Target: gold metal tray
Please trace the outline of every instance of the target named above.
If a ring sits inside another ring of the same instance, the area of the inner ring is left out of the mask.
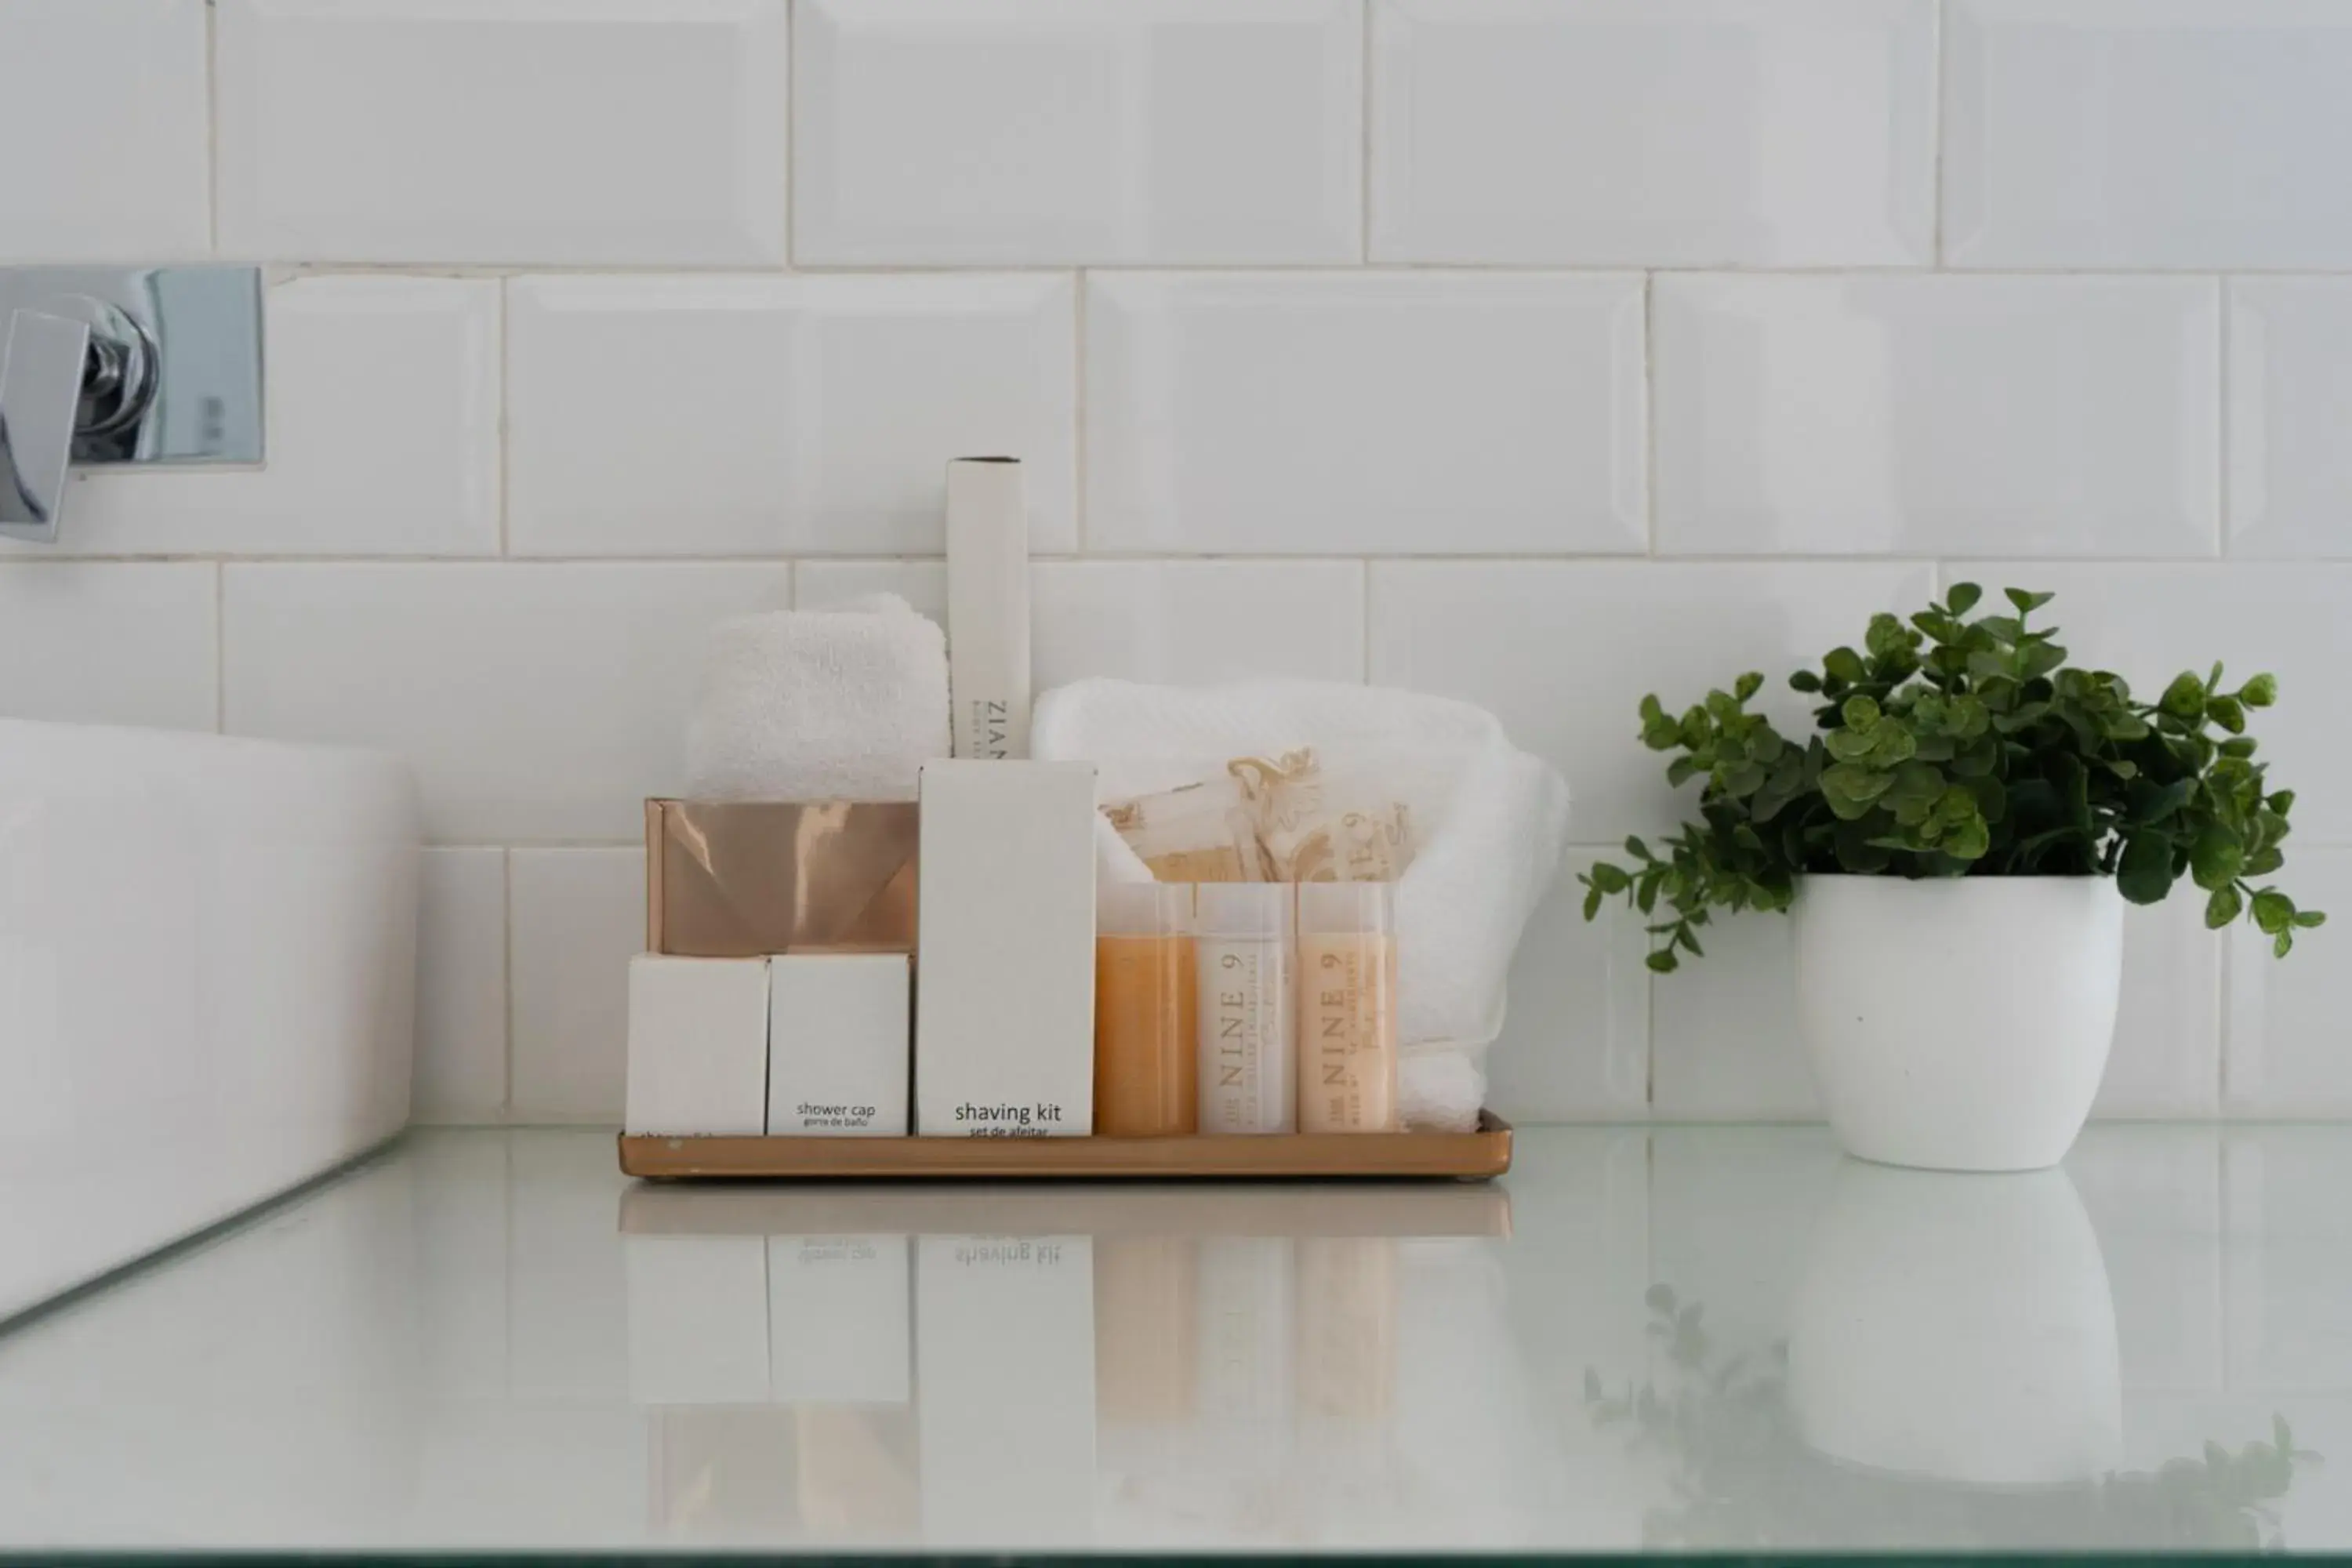
[[[1475,1131],[1154,1138],[849,1138],[731,1136],[620,1136],[620,1169],[631,1176],[659,1180],[691,1178],[834,1180],[950,1179],[1244,1179],[1440,1178],[1484,1182],[1505,1173],[1512,1162],[1512,1129],[1489,1111]]]

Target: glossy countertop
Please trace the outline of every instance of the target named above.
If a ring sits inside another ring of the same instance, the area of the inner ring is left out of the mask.
[[[636,1185],[617,1174],[610,1134],[557,1131],[415,1132],[346,1177],[0,1336],[0,1552],[72,1547],[672,1550],[1505,1549],[1508,1551],[2352,1547],[2352,1128],[2101,1126],[2060,1171],[2011,1177],[1912,1173],[1844,1161],[1821,1128],[1525,1129],[1513,1173],[1495,1185],[702,1188]]]

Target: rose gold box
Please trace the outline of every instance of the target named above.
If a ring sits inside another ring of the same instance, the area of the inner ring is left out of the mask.
[[[651,952],[696,957],[751,957],[809,952],[911,952],[914,947],[919,816],[916,803],[844,803],[705,802],[656,799],[646,801],[647,948]]]

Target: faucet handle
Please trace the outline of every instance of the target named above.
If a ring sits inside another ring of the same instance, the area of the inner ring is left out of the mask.
[[[78,423],[91,331],[88,324],[36,310],[19,309],[10,316],[5,351],[0,351],[0,535],[38,542],[54,541]]]

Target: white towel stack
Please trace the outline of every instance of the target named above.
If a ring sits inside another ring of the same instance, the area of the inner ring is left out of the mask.
[[[688,729],[688,794],[702,800],[912,801],[921,763],[950,753],[950,702],[944,637],[940,627],[896,595],[880,595],[817,611],[777,612],[734,617],[714,627],[707,651],[699,695]]]

